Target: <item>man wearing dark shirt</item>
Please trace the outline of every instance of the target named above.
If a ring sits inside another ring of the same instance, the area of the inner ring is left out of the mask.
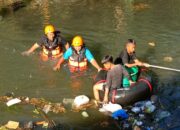
[[[129,68],[131,67],[138,66],[142,66],[149,67],[149,64],[145,63],[142,62],[137,59],[135,52],[136,42],[132,39],[128,39],[127,44],[126,42],[126,47],[120,54],[118,58],[119,58],[121,64],[124,65]]]
[[[43,55],[41,55],[44,60],[47,60],[49,56],[50,57],[56,58],[60,56],[61,56],[62,52],[62,47],[64,46],[67,50],[69,47],[69,43],[64,40],[60,35],[60,32],[56,31],[53,25],[47,25],[44,30],[45,34],[41,39],[39,43],[35,43],[29,50],[23,52],[22,55],[29,55],[33,52],[38,48],[40,47],[42,48],[42,52],[41,54]]]
[[[104,85],[95,85],[93,89],[94,91],[94,95],[96,100],[99,100],[99,95],[98,91],[100,90],[104,90],[105,94],[104,95],[104,100],[103,98],[104,103],[107,103],[108,102],[108,98],[109,92],[112,92],[112,90],[115,90],[121,87],[122,83],[120,82],[122,82],[122,78],[123,76],[127,77],[130,81],[132,83],[130,79],[130,77],[128,73],[122,66],[123,65],[118,64],[118,65],[113,64],[113,57],[108,55],[106,56],[101,60],[103,61],[101,61],[105,68],[106,69],[108,70],[106,80],[106,84]]]

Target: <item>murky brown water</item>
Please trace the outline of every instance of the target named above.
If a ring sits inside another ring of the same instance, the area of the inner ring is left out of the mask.
[[[43,33],[43,28],[46,23],[51,23],[61,30],[63,36],[69,41],[71,40],[73,36],[78,34],[84,37],[87,47],[91,50],[95,57],[99,62],[102,57],[107,54],[112,54],[115,58],[123,48],[127,38],[134,38],[137,42],[137,54],[139,58],[151,64],[165,66],[180,69],[179,65],[180,63],[180,40],[179,36],[180,32],[179,26],[180,16],[179,0],[150,0],[112,0],[101,1],[91,0],[47,0],[41,1],[40,0],[31,3],[26,7],[21,9],[13,13],[6,15],[0,23],[1,28],[0,35],[0,62],[1,71],[0,74],[0,95],[3,95],[8,92],[13,92],[18,96],[41,97],[54,102],[62,102],[62,98],[73,98],[80,94],[84,94],[92,96],[92,75],[97,71],[91,66],[86,76],[81,77],[71,78],[69,73],[64,66],[59,73],[52,71],[52,66],[54,65],[54,61],[50,61],[45,63],[41,61],[38,55],[39,50],[29,57],[22,56],[21,52],[29,48],[34,42],[39,41],[39,39]],[[96,124],[96,122],[105,118],[97,112],[89,110],[90,119],[83,119],[79,113],[74,113],[70,112],[62,115],[49,115],[54,119],[67,124],[78,125],[82,125]],[[15,110],[8,109],[4,104],[1,104],[0,109],[0,123],[3,123],[10,119],[13,120],[38,120],[32,115],[33,108],[29,108],[19,107]],[[153,69],[158,75],[161,83],[175,82],[179,82],[179,73],[163,70]],[[171,58],[171,60],[167,60],[166,56]]]

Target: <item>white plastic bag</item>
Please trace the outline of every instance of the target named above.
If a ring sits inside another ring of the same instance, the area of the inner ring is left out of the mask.
[[[85,104],[89,103],[89,98],[88,97],[84,95],[80,95],[80,96],[75,97],[74,101],[74,105],[77,107],[78,107]]]

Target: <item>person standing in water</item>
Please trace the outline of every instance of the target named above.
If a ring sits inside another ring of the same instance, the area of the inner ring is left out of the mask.
[[[66,39],[64,39],[60,36],[60,32],[55,30],[54,26],[52,25],[47,25],[44,30],[45,36],[44,34],[39,43],[35,43],[31,48],[26,51],[22,52],[22,55],[27,55],[27,56],[33,53],[37,48],[42,47],[42,51],[41,55],[44,61],[48,60],[48,58],[57,58],[61,56],[63,52],[63,46],[66,49],[70,48],[69,47],[69,43],[64,40]]]
[[[87,62],[89,61],[98,71],[102,69],[101,68],[96,61],[89,49],[86,47],[85,46],[83,39],[81,36],[75,36],[72,41],[72,46],[67,50],[66,51],[63,55],[59,60],[57,64],[55,65],[53,69],[56,70],[60,69],[61,64],[66,60],[68,60],[68,63],[70,71],[70,72],[74,73],[73,72],[83,71],[87,69]]]

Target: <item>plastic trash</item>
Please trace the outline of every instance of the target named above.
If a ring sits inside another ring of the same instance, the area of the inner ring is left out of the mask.
[[[24,126],[25,129],[32,129],[34,126],[33,127],[33,123],[34,122],[30,121],[24,124]]]
[[[5,104],[8,106],[8,107],[21,102],[21,100],[17,98],[15,98],[10,100]]]
[[[137,121],[136,124],[138,126],[142,126],[143,124],[143,122],[141,121]]]
[[[141,108],[139,107],[133,107],[131,110],[132,112],[137,113],[141,112]]]
[[[86,118],[90,116],[89,115],[86,111],[83,111],[81,114],[82,116]]]
[[[161,112],[157,112],[156,119],[154,120],[159,121],[165,118],[170,116],[171,114],[167,111],[159,111]]]
[[[141,119],[145,119],[145,115],[143,114],[139,114],[139,118]]]
[[[51,107],[51,105],[49,104],[47,105],[45,105],[43,109],[43,110],[46,114],[50,111]]]
[[[19,122],[12,121],[8,121],[8,122],[5,126],[6,128],[11,129],[17,129],[19,126]]]
[[[151,105],[150,106],[146,106],[145,111],[147,113],[151,113],[155,111],[156,107],[157,106]]]
[[[118,104],[113,104],[110,102],[107,104],[103,104],[103,106],[101,110],[101,112],[104,108],[104,112],[107,111],[112,112],[110,113],[114,113],[114,112],[119,110],[122,109],[122,106]]]
[[[111,116],[115,119],[121,118],[122,119],[127,119],[128,117],[128,115],[125,110],[121,109],[119,110],[118,110],[113,113],[112,114]]]
[[[85,104],[89,103],[89,98],[88,97],[84,95],[80,95],[80,96],[75,97],[74,101],[74,105],[78,107]]]

